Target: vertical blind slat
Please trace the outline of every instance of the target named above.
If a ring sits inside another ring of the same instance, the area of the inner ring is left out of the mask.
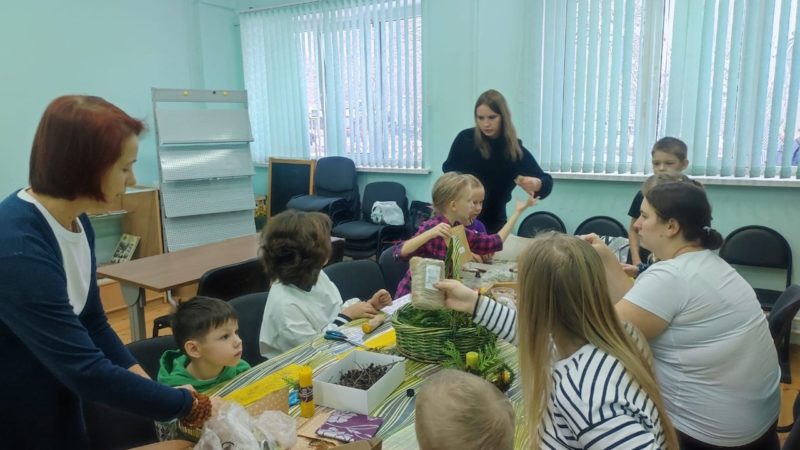
[[[760,21],[756,24],[760,38],[760,46],[758,50],[756,102],[756,110],[764,113],[755,118],[750,160],[750,177],[759,177],[763,175],[763,159],[765,120],[767,109],[767,90],[769,83],[770,62],[771,58],[772,36],[775,31],[772,26],[774,15],[775,1],[770,1],[760,2]]]
[[[725,64],[725,46],[727,37],[729,0],[720,0],[718,5],[717,14],[718,19],[716,32],[714,49],[712,56],[714,61],[711,82],[710,80],[712,92],[709,134],[706,150],[706,174],[711,175],[718,175],[720,170],[719,153],[720,132],[722,123],[722,95]],[[694,144],[697,145],[697,139]]]
[[[725,131],[723,143],[723,154],[720,176],[729,176],[733,174],[735,163],[735,148],[738,144],[736,132],[736,119],[738,99],[736,94],[739,90],[741,62],[742,56],[742,32],[746,5],[743,0],[735,0],[733,25],[731,31],[729,54],[730,54],[729,68],[727,72],[728,77],[725,119]]]

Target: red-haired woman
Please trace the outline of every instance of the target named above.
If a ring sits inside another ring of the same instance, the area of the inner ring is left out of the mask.
[[[511,198],[511,193],[516,184],[532,196],[543,198],[550,194],[553,184],[552,177],[543,171],[529,151],[523,146],[517,135],[506,100],[497,90],[488,90],[479,96],[474,109],[475,126],[461,131],[456,137],[452,145],[448,156],[442,167],[443,172],[455,171],[473,175],[479,179],[485,189],[485,198],[483,209],[478,217],[489,233],[497,233],[507,221],[506,206]]]
[[[0,434],[4,446],[10,448],[85,448],[89,445],[81,410],[83,400],[103,403],[118,409],[159,420],[168,420],[179,417],[197,424],[208,418],[208,398],[196,396],[188,390],[167,387],[151,381],[108,324],[100,299],[95,273],[94,234],[85,212],[107,209],[135,182],[132,167],[137,158],[138,137],[145,125],[101,98],[85,96],[62,96],[50,103],[41,119],[33,141],[29,175],[30,187],[14,192],[0,203],[0,293],[0,357],[4,361],[0,377],[2,413],[0,417]]]

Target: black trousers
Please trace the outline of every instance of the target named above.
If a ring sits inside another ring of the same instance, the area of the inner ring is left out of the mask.
[[[676,430],[677,432],[681,450],[780,450],[780,445],[776,429],[777,425],[777,420],[761,437],[750,443],[742,446],[730,447],[725,447],[717,446],[705,443],[691,437],[681,432]]]

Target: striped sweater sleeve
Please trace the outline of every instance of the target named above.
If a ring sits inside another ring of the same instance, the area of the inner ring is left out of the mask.
[[[500,338],[516,346],[517,340],[516,332],[517,322],[516,311],[508,306],[500,304],[485,296],[481,296],[476,303],[475,310],[473,316],[473,321],[478,324],[486,327]]]

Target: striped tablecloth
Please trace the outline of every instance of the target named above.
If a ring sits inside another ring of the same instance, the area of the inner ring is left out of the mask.
[[[417,390],[427,377],[442,369],[439,365],[419,362],[408,359],[406,363],[406,372],[404,382],[387,397],[370,415],[383,417],[384,422],[377,435],[384,439],[384,449],[418,449],[414,427],[414,398],[407,395],[408,388]],[[343,342],[327,341],[321,335],[314,339],[265,362],[240,375],[217,391],[217,395],[224,396],[239,388],[250,384],[290,364],[310,365],[316,375],[355,348]],[[523,403],[519,386],[517,348],[503,341],[498,341],[498,351],[501,356],[512,368],[517,375],[511,388],[507,393],[514,404],[519,419],[523,413]],[[518,425],[516,432],[516,449],[529,448],[529,431]],[[390,323],[385,323],[372,334],[376,335],[391,328]],[[299,406],[294,406],[289,411],[289,415],[299,416]],[[355,321],[351,325],[359,327],[362,321]]]

